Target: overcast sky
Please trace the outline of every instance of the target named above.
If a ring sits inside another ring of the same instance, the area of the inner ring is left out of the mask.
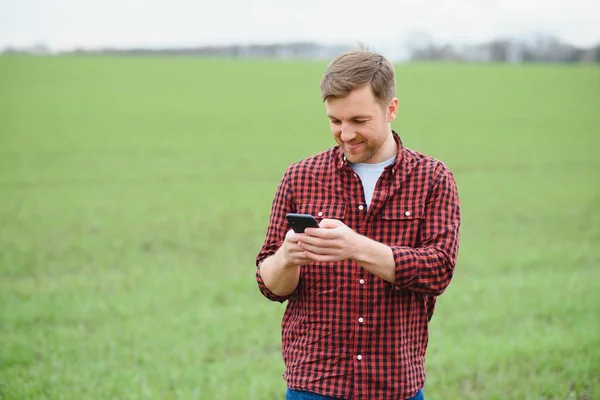
[[[70,49],[75,47],[193,45],[236,43],[266,43],[276,41],[312,40],[327,43],[364,43],[370,46],[387,46],[402,43],[411,32],[422,31],[429,33],[436,41],[479,42],[500,36],[519,36],[539,33],[553,34],[570,43],[582,46],[590,46],[600,42],[600,0],[337,0],[325,1],[309,0],[299,1],[269,0],[106,0],[101,1],[73,0],[0,0],[0,48],[9,45],[31,45],[39,42],[47,44],[53,49]]]

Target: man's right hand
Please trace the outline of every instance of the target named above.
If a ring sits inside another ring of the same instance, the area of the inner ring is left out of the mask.
[[[292,230],[289,230],[286,235],[283,243],[280,249],[282,262],[287,267],[304,265],[315,261],[305,256],[305,251],[299,244],[304,236],[304,233],[297,233]]]
[[[287,296],[293,293],[298,286],[300,273],[300,265],[308,264],[313,261],[304,256],[305,250],[303,250],[299,244],[305,234],[298,234],[292,230],[287,232],[282,245],[274,255],[265,259],[260,267],[260,274],[267,288],[276,295],[281,296]]]

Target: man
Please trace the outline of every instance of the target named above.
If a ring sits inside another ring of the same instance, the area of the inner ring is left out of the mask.
[[[284,376],[288,386],[287,399],[423,399],[424,361],[428,337],[428,324],[433,314],[436,298],[446,289],[453,275],[459,244],[460,209],[456,185],[452,174],[442,162],[405,147],[391,126],[398,109],[393,66],[381,55],[361,50],[344,53],[330,63],[321,82],[322,97],[337,146],[315,156],[295,163],[288,168],[277,189],[264,244],[257,257],[257,281],[262,294],[272,301],[289,301],[282,322],[282,348],[286,368]],[[285,217],[287,213],[313,214],[319,221],[320,228],[308,228],[301,234],[290,230]]]

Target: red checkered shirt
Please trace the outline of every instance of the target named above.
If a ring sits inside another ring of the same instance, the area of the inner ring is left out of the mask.
[[[313,214],[317,219],[331,218],[340,220],[357,232],[391,247],[395,261],[395,284],[388,283],[349,260],[331,263],[315,263],[301,266],[299,284],[290,296],[277,296],[266,287],[257,268],[256,277],[261,293],[272,301],[288,301],[282,324],[282,349],[286,368],[283,376],[290,388],[344,399],[395,400],[409,398],[425,385],[424,361],[428,339],[428,324],[433,314],[436,298],[446,289],[452,278],[459,245],[460,210],[457,189],[452,173],[443,163],[431,157],[404,147],[395,131],[394,136],[399,148],[396,160],[384,170],[375,187],[371,205],[367,210],[361,181],[348,164],[339,146],[293,164],[288,168],[277,189],[264,244],[257,257],[257,267],[280,247],[289,228],[285,218],[286,213],[292,212]]]

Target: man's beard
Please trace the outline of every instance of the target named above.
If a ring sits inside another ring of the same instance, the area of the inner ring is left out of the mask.
[[[367,162],[377,155],[383,144],[383,140],[382,142],[375,140],[366,140],[361,137],[352,141],[355,143],[360,143],[359,147],[355,149],[350,148],[347,143],[341,142],[340,145],[345,155],[347,160],[352,163],[362,163]]]

